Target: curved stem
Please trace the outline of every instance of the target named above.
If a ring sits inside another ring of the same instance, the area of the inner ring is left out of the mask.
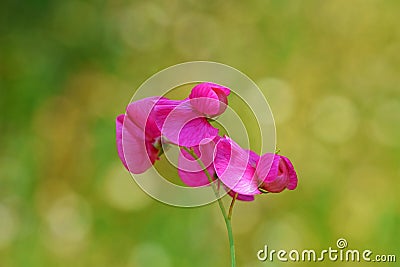
[[[227,229],[230,248],[231,262],[231,267],[235,267],[236,266],[236,262],[234,242],[231,220],[232,212],[235,201],[237,197],[237,192],[233,198],[229,209],[229,214],[227,213],[219,194],[219,188],[216,188],[214,181],[211,176],[204,164],[194,152],[192,149],[188,149],[187,147],[180,147],[182,148],[192,156],[199,164],[203,170],[209,181],[213,190],[215,195],[216,195],[219,207],[224,218],[225,224]]]
[[[230,219],[231,219],[233,210],[233,207],[237,198],[238,194],[239,193],[235,193],[234,197],[232,199],[229,210],[228,217]]]

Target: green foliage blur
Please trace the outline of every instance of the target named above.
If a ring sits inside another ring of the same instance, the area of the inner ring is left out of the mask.
[[[134,92],[149,76],[171,65],[191,60],[210,60],[227,64],[245,73],[257,83],[269,102],[276,121],[278,149],[292,160],[299,177],[299,186],[295,191],[259,196],[251,203],[237,203],[233,214],[238,266],[285,266],[278,261],[260,263],[255,254],[266,245],[273,249],[324,249],[335,246],[337,238],[345,237],[352,249],[369,249],[378,254],[396,254],[400,245],[400,53],[399,0],[316,1],[262,0],[238,1],[106,1],[47,1],[4,1],[0,6],[0,266],[136,266],[142,267],[201,266],[229,266],[228,240],[221,215],[216,204],[198,208],[176,208],[157,202],[142,192],[119,161],[115,146],[115,117],[123,112]],[[297,266],[307,266],[320,263],[298,263]],[[325,261],[327,266],[338,266],[333,262]]]

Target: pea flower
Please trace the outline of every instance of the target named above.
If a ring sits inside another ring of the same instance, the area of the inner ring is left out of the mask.
[[[213,140],[203,139],[199,145],[191,148],[193,153],[196,155],[197,159],[195,158],[189,153],[185,149],[181,149],[178,159],[178,174],[183,182],[190,187],[194,187],[205,186],[210,183],[209,179],[205,173],[202,166],[198,163],[199,159],[203,164],[212,179],[215,180],[217,179],[216,172],[214,166],[213,160],[214,150],[216,145],[221,138],[220,136],[216,136]],[[254,201],[254,196],[248,195],[237,194],[236,199],[244,201]],[[228,192],[231,197],[235,197],[236,193],[223,185]]]
[[[265,154],[260,157],[252,151],[243,149],[229,137],[224,137],[217,143],[214,155],[214,166],[218,177],[228,188],[240,194],[247,196],[252,196],[266,192],[279,193],[285,189],[294,190],[297,186],[297,175],[290,160],[283,156],[270,153]]]
[[[161,151],[161,133],[155,122],[154,109],[155,106],[164,104],[169,99],[158,97],[149,97],[129,104],[126,110],[126,113],[116,117],[116,135],[118,155],[125,167],[131,172],[135,174],[143,173],[154,164],[155,161],[159,159],[159,155]]]
[[[230,93],[230,89],[217,84],[207,82],[196,85],[192,90],[188,98],[180,101],[171,100],[161,105],[155,107],[156,123],[164,137],[170,142],[181,146],[190,147],[198,146],[204,138],[211,140],[217,136],[219,130],[211,125],[209,121],[210,119],[220,115],[225,111],[228,102],[227,97]]]
[[[183,182],[188,186],[192,187],[196,187],[208,185],[210,182],[202,167],[198,161],[201,161],[213,180],[215,179],[215,172],[213,164],[213,154],[216,144],[221,137],[217,136],[213,139],[203,139],[199,145],[191,148],[192,152],[196,155],[197,159],[195,158],[188,152],[185,149],[181,148],[178,158],[178,174]]]
[[[211,125],[210,121],[225,112],[230,92],[229,88],[213,83],[205,82],[197,85],[193,88],[188,98],[181,100],[172,100],[162,97],[150,97],[130,103],[127,108],[125,114],[118,115],[116,119],[116,136],[118,156],[128,171],[135,174],[143,173],[148,169],[158,160],[163,152],[163,144],[173,144],[179,146],[178,173],[182,181],[190,187],[206,186],[216,182],[218,187],[212,186],[226,225],[229,240],[232,266],[235,266],[235,255],[231,221],[233,207],[236,199],[244,201],[254,201],[255,195],[268,192],[279,193],[286,189],[293,190],[297,187],[297,175],[292,164],[288,158],[280,155],[269,153],[260,156],[253,151],[243,149],[229,137],[218,137],[219,130]],[[228,210],[224,208],[224,204],[219,197],[220,186],[226,190],[229,196],[233,198]]]

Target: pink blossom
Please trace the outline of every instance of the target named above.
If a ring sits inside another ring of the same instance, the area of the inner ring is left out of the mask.
[[[187,185],[191,187],[195,187],[208,185],[210,182],[202,167],[198,162],[199,159],[204,165],[211,178],[214,180],[217,179],[216,174],[214,167],[213,160],[214,151],[216,144],[220,139],[222,137],[216,136],[213,140],[205,139],[197,146],[191,148],[194,154],[197,156],[198,160],[197,160],[185,150],[181,149],[178,160],[178,173],[182,181]],[[246,201],[250,201],[254,200],[254,196],[250,195],[246,195],[238,194],[237,197],[238,200]],[[224,186],[230,196],[234,197],[236,193],[230,189]]]
[[[227,189],[228,191],[228,195],[232,197],[233,199],[237,193],[236,199],[238,200],[245,201],[254,201],[254,195],[246,195],[240,194],[232,190]]]
[[[193,152],[199,159],[196,159],[184,149],[181,149],[178,159],[178,173],[182,181],[187,185],[193,187],[208,185],[210,181],[209,180],[204,171],[202,166],[200,165],[198,161],[201,161],[210,175],[213,180],[215,177],[215,172],[213,164],[213,154],[215,146],[218,141],[220,137],[218,136],[212,140],[208,139],[203,139],[201,143],[197,146],[191,148]]]
[[[294,190],[297,186],[298,178],[297,180],[297,175],[292,164],[289,159],[281,155],[273,154],[263,154],[257,164],[256,171],[257,177],[260,177],[262,182],[259,186],[262,190],[267,191],[273,193],[278,193],[282,191],[286,188],[290,190]]]
[[[222,114],[225,110],[228,103],[227,97],[230,93],[230,89],[214,83],[206,82],[197,85],[193,88],[189,96],[190,102],[194,109],[207,117],[214,117]]]
[[[161,147],[161,133],[155,122],[154,111],[154,106],[156,106],[165,103],[168,99],[157,97],[150,97],[129,104],[126,110],[126,114],[119,115],[116,119],[116,137],[118,154],[125,167],[131,172],[135,174],[143,173],[154,164],[155,161],[159,159],[159,154]]]
[[[217,116],[221,114],[225,111],[228,102],[227,97],[230,93],[230,89],[216,84],[207,82],[196,85],[192,90],[189,98],[181,101],[171,100],[155,108],[156,118],[156,123],[161,131],[163,136],[170,142],[181,146],[190,147],[198,146],[203,139],[213,140],[218,134],[218,129],[214,127],[210,124],[209,119]]]
[[[228,188],[243,195],[252,196],[267,191],[273,193],[277,193],[282,191],[286,188],[293,191],[297,186],[297,176],[293,166],[288,158],[280,155],[269,153],[259,156],[252,151],[243,149],[229,137],[223,137],[217,144],[214,154],[214,166],[218,177]]]

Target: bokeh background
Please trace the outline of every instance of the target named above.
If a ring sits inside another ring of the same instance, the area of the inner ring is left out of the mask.
[[[276,120],[278,148],[294,162],[300,181],[296,191],[258,197],[254,203],[238,203],[234,210],[233,224],[236,241],[238,266],[283,266],[288,264],[277,262],[260,263],[255,254],[267,244],[272,249],[326,249],[342,237],[347,239],[350,248],[369,249],[378,254],[396,254],[400,245],[400,29],[399,20],[400,2],[392,0],[283,1],[279,0],[223,1],[76,1],[6,1],[0,3],[0,266],[229,266],[229,254],[226,233],[217,205],[188,209],[171,207],[158,202],[141,192],[119,161],[115,147],[114,121],[117,114],[122,113],[136,88],[151,75],[168,66],[190,60],[210,60],[228,64],[244,72],[257,83],[269,101]],[[324,262],[331,266],[339,263]],[[309,266],[310,262],[296,265]]]

